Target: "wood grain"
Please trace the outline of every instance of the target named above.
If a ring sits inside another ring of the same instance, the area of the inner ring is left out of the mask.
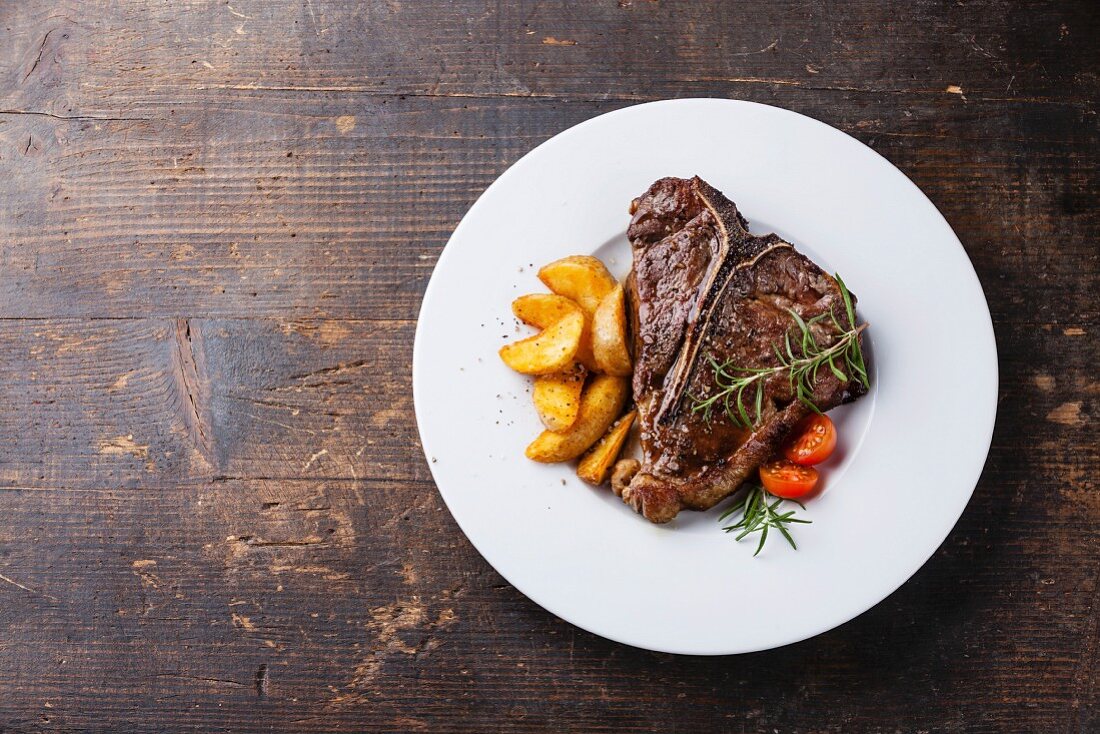
[[[1097,408],[1100,145],[1097,117],[1100,18],[1088,2],[847,3],[485,2],[299,0],[169,3],[32,0],[0,6],[0,515],[0,731],[471,731],[1088,732],[1097,730],[1100,549]],[[410,388],[411,347],[421,295],[446,238],[478,194],[525,151],[570,125],[635,102],[685,95],[731,97],[780,105],[826,121],[880,151],[926,192],[962,239],[989,299],[1001,362],[999,419],[985,473],[962,520],[929,563],[882,604],[834,631],[784,649],[733,658],[690,658],[648,653],[599,639],[547,614],[504,582],[470,546],[440,502],[418,442]]]

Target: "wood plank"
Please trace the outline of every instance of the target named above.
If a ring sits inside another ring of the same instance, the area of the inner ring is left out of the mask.
[[[475,197],[509,164],[545,137],[617,105],[529,100],[333,99],[241,92],[231,107],[181,109],[164,121],[94,121],[0,114],[0,153],[12,175],[0,205],[0,226],[9,236],[0,245],[0,317],[160,315],[166,317],[254,316],[288,318],[412,319],[440,248]],[[1046,322],[1072,324],[1090,312],[1089,288],[1096,286],[1095,246],[1100,220],[1091,204],[1100,188],[1097,119],[1074,108],[1001,103],[973,104],[798,90],[756,96],[827,120],[873,146],[910,175],[947,216],[971,254],[998,318],[1013,317],[1035,277],[1052,293],[1043,303]]]
[[[563,2],[272,0],[172,3],[0,2],[0,511],[0,731],[720,731],[843,732],[903,730],[1089,732],[1100,729],[1100,559],[1097,406],[1100,142],[1097,118],[1100,16],[1089,3],[875,3]],[[480,559],[441,504],[416,438],[409,377],[414,320],[428,276],[450,232],[477,195],[524,152],[567,126],[641,100],[705,95],[777,104],[824,120],[882,152],[927,193],[959,234],[987,291],[1001,359],[999,418],[988,463],[965,515],[933,559],[885,602],[836,630],[787,648],[737,658],[687,658],[638,651],[594,637],[536,608]]]
[[[533,96],[594,100],[739,94],[758,88],[917,94],[946,101],[961,96],[947,90],[956,86],[967,99],[1042,99],[1089,108],[1100,89],[1095,70],[1100,22],[1087,3],[1015,3],[1002,0],[945,5],[916,3],[898,5],[862,0],[838,9],[829,4],[791,0],[769,3],[547,2],[535,4],[466,0],[458,2],[342,2],[335,0],[251,0],[190,3],[185,14],[171,5],[125,0],[89,11],[79,3],[18,3],[5,9],[8,42],[0,53],[1,106],[60,115],[127,116],[209,102],[223,92],[256,89],[382,94]]]
[[[227,482],[143,491],[125,489],[0,491],[0,505],[9,520],[0,533],[5,552],[0,568],[1,679],[5,681],[4,728],[30,726],[71,730],[105,725],[143,732],[171,727],[251,726],[259,716],[272,720],[331,710],[340,718],[339,695],[365,689],[390,658],[419,658],[439,645],[438,635],[455,624],[455,595],[480,596],[488,590],[487,573],[463,571],[474,551],[457,545],[457,534],[445,543],[409,541],[406,527],[439,528],[447,522],[430,483],[338,482]]]
[[[993,465],[966,516],[936,558],[903,588],[861,618],[811,641],[767,653],[727,658],[693,658],[644,652],[596,638],[538,610],[480,561],[443,508],[430,482],[301,480],[218,482],[143,490],[112,488],[2,491],[0,610],[0,679],[6,683],[0,714],[7,727],[67,730],[113,726],[133,731],[192,730],[459,730],[566,731],[645,731],[658,721],[678,731],[720,726],[850,733],[893,720],[942,729],[1071,731],[1076,716],[1088,715],[1083,686],[1091,669],[1088,645],[1097,545],[1083,515],[1061,511],[1056,501],[1012,500],[1037,492],[1034,480]]]
[[[0,320],[0,341],[6,348],[0,363],[0,431],[6,449],[0,457],[0,486],[85,488],[110,484],[134,488],[227,477],[386,479],[418,481],[430,478],[414,425],[410,381],[413,323],[376,321],[126,320]]]
[[[84,488],[113,484],[134,488],[217,478],[314,478],[424,481],[430,478],[417,436],[410,385],[413,322],[200,319],[42,320],[0,320],[0,342],[6,345],[0,365],[0,432],[7,449],[0,457],[0,486]],[[1003,352],[999,436],[1006,436],[1003,456],[995,450],[991,461],[1026,457],[1032,469],[1091,483],[1085,468],[1097,460],[1097,387],[1094,371],[1097,350],[1090,335],[1097,325],[1064,328],[1022,320],[1000,320],[997,329]],[[1018,434],[1021,426],[1042,426],[1040,435],[1026,440]]]

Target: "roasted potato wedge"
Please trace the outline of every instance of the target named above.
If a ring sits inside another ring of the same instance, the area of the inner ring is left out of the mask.
[[[512,369],[525,374],[544,375],[562,371],[571,365],[576,355],[585,326],[585,316],[578,312],[566,316],[536,335],[520,341],[505,345],[498,351],[502,359]]]
[[[538,277],[553,293],[569,298],[576,302],[591,319],[601,301],[618,283],[600,260],[591,256],[570,256],[548,264],[539,270]]]
[[[619,419],[595,445],[581,458],[576,471],[577,476],[588,483],[599,486],[605,482],[626,440],[633,422],[636,416],[636,411],[630,411]]]
[[[545,431],[526,448],[526,456],[535,461],[547,463],[562,462],[577,458],[598,440],[621,412],[628,393],[628,382],[625,378],[606,375],[596,375],[582,393],[579,413],[574,424],[562,432]]]
[[[540,329],[545,329],[570,314],[580,311],[580,306],[574,301],[561,295],[542,293],[521,296],[512,302],[512,311],[517,318],[527,324]]]
[[[601,301],[592,319],[591,330],[592,350],[597,370],[610,375],[629,376],[632,372],[632,364],[627,342],[627,324],[623,289],[622,285],[616,285]]]
[[[544,425],[551,431],[564,431],[574,424],[579,413],[581,396],[587,370],[582,364],[574,363],[571,367],[561,372],[535,377],[532,395],[537,412]]]
[[[541,329],[545,329],[568,314],[583,311],[575,301],[557,294],[529,294],[517,298],[512,304],[513,313],[520,320],[527,324]],[[597,371],[597,365],[593,354],[590,324],[591,317],[586,315],[585,324],[577,354],[575,359],[591,371]]]

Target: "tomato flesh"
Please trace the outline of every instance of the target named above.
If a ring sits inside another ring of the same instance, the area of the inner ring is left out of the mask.
[[[829,418],[823,415],[811,414],[797,424],[783,447],[783,454],[789,461],[802,466],[810,466],[818,464],[829,458],[835,449],[837,441],[837,434],[835,426]]]
[[[790,499],[795,499],[803,497],[812,491],[818,482],[819,474],[813,467],[801,466],[781,457],[768,462],[761,466],[759,470],[760,479],[765,489],[774,496]]]

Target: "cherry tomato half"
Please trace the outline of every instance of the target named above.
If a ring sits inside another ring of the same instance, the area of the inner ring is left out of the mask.
[[[837,433],[833,422],[825,415],[811,414],[796,425],[782,450],[785,457],[793,463],[804,466],[816,465],[828,459],[835,449],[837,441]]]
[[[811,492],[816,485],[819,477],[817,470],[811,467],[801,466],[782,458],[767,462],[759,468],[759,474],[764,488],[773,495],[788,499],[798,499]]]

